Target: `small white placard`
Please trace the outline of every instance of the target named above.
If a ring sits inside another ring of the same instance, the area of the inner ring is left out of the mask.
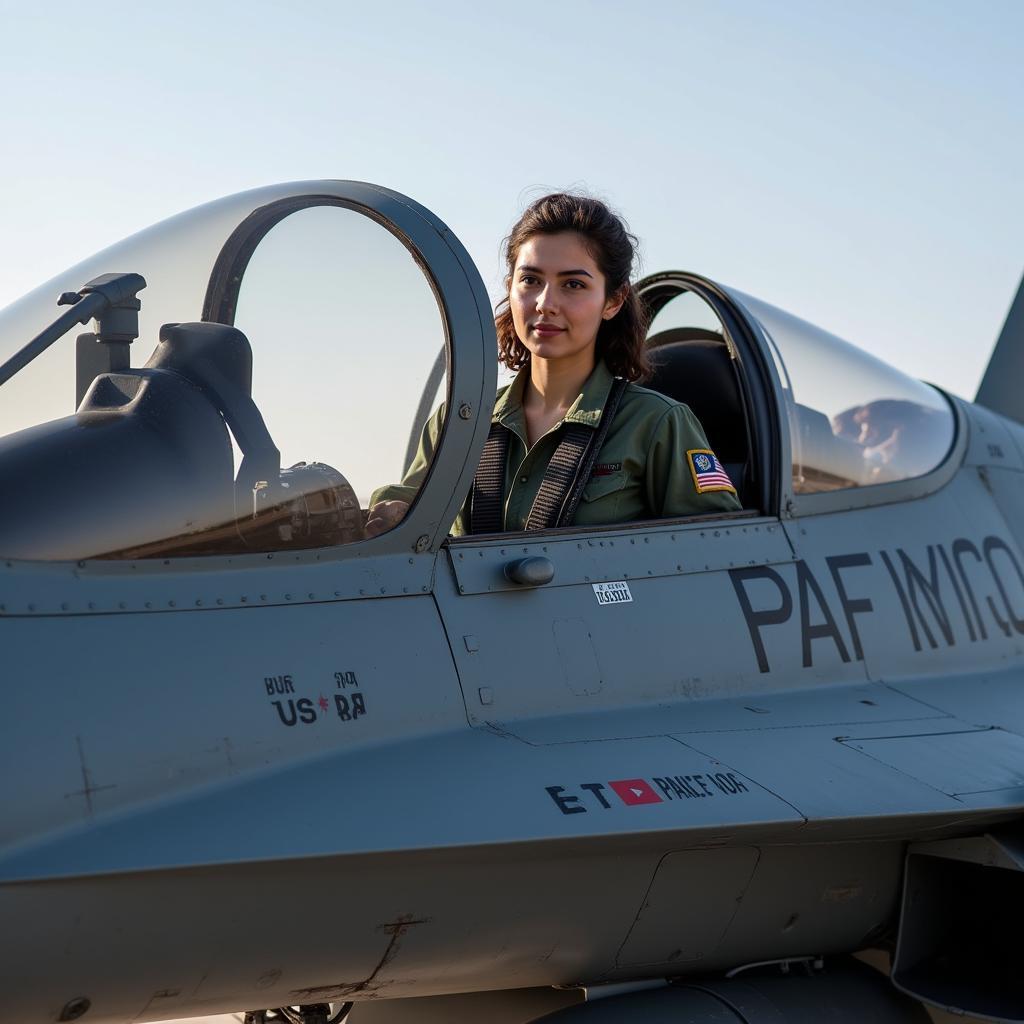
[[[633,600],[628,584],[624,581],[609,582],[592,584],[597,600],[599,605],[612,605],[632,602]]]

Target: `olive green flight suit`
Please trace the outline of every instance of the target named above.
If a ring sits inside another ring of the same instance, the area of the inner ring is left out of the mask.
[[[702,427],[688,407],[638,385],[629,384],[623,395],[589,481],[584,490],[573,524],[582,527],[640,520],[737,510],[741,507],[732,488],[699,491],[689,453],[710,449]],[[563,424],[580,423],[597,427],[614,378],[603,362],[599,362],[565,417],[528,449],[526,424],[522,401],[530,369],[522,369],[512,384],[499,390],[491,419],[511,431],[504,481],[505,508],[504,528],[509,531],[522,531],[550,459],[561,438]],[[373,493],[370,504],[396,499],[412,503],[432,459],[445,415],[443,403],[425,425],[418,451],[401,484],[382,487]],[[452,534],[465,535],[468,500],[453,526]]]

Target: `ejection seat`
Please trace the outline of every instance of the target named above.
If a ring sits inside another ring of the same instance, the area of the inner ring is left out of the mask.
[[[752,491],[751,469],[746,417],[735,368],[724,338],[716,332],[697,327],[680,327],[662,331],[650,337],[646,345],[653,372],[643,385],[690,407],[703,426],[710,445],[735,486],[739,500],[746,507],[747,497]]]

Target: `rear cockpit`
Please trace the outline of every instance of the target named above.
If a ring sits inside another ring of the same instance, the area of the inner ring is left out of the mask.
[[[937,390],[903,374],[860,349],[800,319],[749,296],[737,296],[759,325],[776,355],[782,374],[782,394],[786,407],[792,451],[794,492],[806,494],[891,483],[924,476],[941,464],[951,450],[955,433],[955,418],[948,400]]]
[[[702,422],[712,445],[733,481],[745,507],[770,510],[788,485],[793,495],[802,496],[869,488],[919,478],[934,472],[952,451],[957,421],[949,401],[937,390],[909,377],[833,335],[754,298],[719,286],[690,273],[670,272],[647,277],[639,286],[652,317],[648,340],[654,371],[646,385],[690,406]],[[780,467],[788,447],[791,477]],[[885,501],[885,492],[875,490],[876,500]]]

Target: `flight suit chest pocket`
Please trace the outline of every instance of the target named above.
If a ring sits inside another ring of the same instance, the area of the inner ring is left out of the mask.
[[[606,500],[611,507],[617,506],[621,493],[627,482],[629,474],[626,470],[619,470],[612,472],[592,476],[582,492],[582,503],[591,503]]]

